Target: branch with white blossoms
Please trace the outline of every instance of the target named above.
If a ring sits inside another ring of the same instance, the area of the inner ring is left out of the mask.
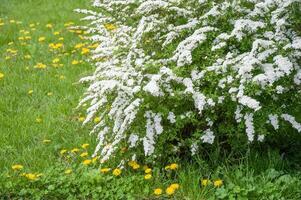
[[[181,134],[182,129],[177,125],[195,116],[199,124],[197,128],[203,134],[190,144],[191,152],[195,155],[200,143],[214,143],[218,126],[224,113],[220,113],[221,108],[232,114],[234,120],[245,127],[246,137],[249,142],[263,141],[265,135],[256,132],[257,123],[261,126],[270,126],[279,129],[279,119],[285,120],[300,132],[300,120],[287,113],[287,107],[293,107],[300,104],[301,71],[300,67],[301,53],[301,37],[292,27],[293,19],[291,10],[301,5],[299,0],[238,0],[219,2],[207,0],[94,0],[94,10],[76,10],[87,15],[84,19],[91,22],[85,27],[91,35],[90,40],[99,43],[92,56],[96,63],[96,69],[93,75],[81,79],[90,84],[80,105],[88,102],[87,117],[84,123],[88,123],[96,116],[100,116],[102,120],[94,127],[93,132],[98,133],[98,145],[94,154],[100,154],[103,160],[107,160],[124,146],[134,151],[130,156],[136,155],[136,151],[143,151],[146,157],[160,155],[156,150],[156,141],[166,137],[166,143],[170,142],[167,135],[174,133]],[[257,122],[258,115],[265,120]],[[229,102],[235,105],[229,107]],[[295,102],[290,106],[288,102]]]

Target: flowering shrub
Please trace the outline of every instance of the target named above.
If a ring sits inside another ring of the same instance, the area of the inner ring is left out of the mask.
[[[271,136],[282,128],[290,126],[301,132],[300,116],[295,115],[300,107],[301,97],[300,93],[301,75],[300,63],[301,51],[300,21],[300,2],[296,0],[249,0],[237,1],[183,0],[94,0],[94,10],[77,10],[88,15],[83,19],[92,21],[85,29],[91,34],[90,40],[100,43],[92,55],[96,68],[94,74],[80,80],[90,84],[80,105],[90,104],[84,124],[97,117],[101,118],[91,132],[96,134],[99,142],[94,155],[99,153],[103,161],[109,159],[112,155],[127,158],[145,156],[151,160],[187,149],[194,155],[207,143],[211,144],[225,141],[232,145],[252,143],[264,140],[267,135]]]

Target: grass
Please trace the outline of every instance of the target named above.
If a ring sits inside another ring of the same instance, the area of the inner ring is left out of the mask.
[[[90,137],[88,133],[89,127],[82,127],[79,119],[84,113],[75,109],[84,90],[84,86],[77,83],[80,78],[94,71],[93,67],[84,61],[88,55],[82,55],[82,48],[75,48],[76,44],[85,43],[81,38],[82,34],[72,32],[64,25],[72,21],[76,24],[80,24],[80,16],[72,11],[76,8],[88,8],[91,1],[85,0],[2,0],[0,6],[0,73],[5,75],[0,80],[0,169],[5,176],[0,176],[0,199],[5,198],[10,199],[22,197],[26,199],[62,199],[66,198],[75,199],[132,199],[159,199],[154,197],[153,190],[158,187],[163,189],[163,193],[168,186],[173,183],[180,183],[180,188],[172,198],[180,199],[284,199],[282,194],[288,199],[300,199],[301,174],[294,171],[287,170],[287,166],[278,152],[268,151],[261,156],[253,152],[236,164],[231,163],[225,158],[220,158],[218,153],[212,155],[211,160],[200,159],[193,162],[183,161],[176,172],[167,172],[161,167],[153,166],[152,180],[144,180],[145,173],[142,169],[143,162],[138,170],[134,170],[127,166],[123,171],[121,176],[117,178],[112,175],[111,171],[104,176],[100,176],[97,164],[83,166],[81,157],[71,157],[75,160],[69,163],[67,155],[60,156],[60,149],[80,148],[81,144],[86,143],[91,144],[90,151],[94,148],[94,137]],[[13,164],[22,164],[27,172],[41,172],[46,173],[41,178],[28,184],[28,180],[20,178],[19,174],[10,169]],[[63,46],[54,51],[48,44],[61,42]],[[212,183],[218,179],[223,179],[223,187],[214,187]],[[206,186],[201,186],[201,179],[210,179],[210,184]],[[35,68],[38,62],[46,65],[46,69],[39,69]],[[70,174],[63,173],[67,168],[75,171]],[[77,65],[71,64],[73,60],[81,61]],[[39,41],[39,37],[45,37],[45,41]],[[167,199],[166,194],[162,194],[162,199]],[[52,23],[52,29],[45,26]],[[111,162],[107,167],[114,168]],[[58,58],[58,63],[52,63]]]
[[[93,71],[92,67],[84,62],[86,56],[81,54],[80,49],[72,53],[76,44],[83,42],[76,33],[70,33],[64,25],[71,21],[78,25],[81,16],[73,12],[74,8],[88,7],[89,1],[85,0],[54,0],[50,1],[44,0],[2,0],[0,6],[0,16],[3,24],[0,28],[0,72],[5,75],[0,81],[0,170],[7,169],[13,164],[20,163],[31,169],[43,169],[52,164],[60,149],[78,146],[83,143],[93,143],[88,135],[88,128],[83,128],[78,120],[79,112],[75,110],[83,91],[83,86],[77,83],[80,77]],[[56,52],[51,52],[48,46],[51,43],[64,43],[64,48]],[[58,57],[63,67],[53,67],[51,61]],[[38,62],[47,65],[46,69],[35,69],[34,67]],[[6,49],[18,50],[14,57]],[[84,61],[76,65],[71,64],[73,60]],[[45,37],[45,42],[38,42],[38,37]],[[27,41],[19,39],[26,36],[31,36]],[[48,144],[42,143],[44,139],[51,140]],[[54,28],[47,28],[45,24],[52,24]],[[60,31],[60,35],[53,35],[55,31]],[[28,35],[24,34],[21,30],[29,31]],[[30,59],[23,58],[26,55],[31,55]],[[36,122],[37,117],[41,119],[40,123]],[[27,93],[32,90],[32,94]],[[60,41],[61,36],[64,40]]]

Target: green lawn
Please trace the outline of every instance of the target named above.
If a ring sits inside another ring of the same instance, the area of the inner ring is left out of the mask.
[[[80,112],[75,109],[84,89],[83,85],[78,84],[79,77],[92,72],[93,68],[84,61],[87,56],[81,54],[81,48],[75,49],[75,45],[86,41],[80,39],[77,34],[69,31],[65,24],[71,22],[77,25],[81,16],[72,10],[76,8],[87,8],[90,1],[84,0],[1,0],[0,7],[0,53],[0,73],[5,75],[0,81],[0,170],[7,169],[16,163],[21,164],[30,169],[42,169],[54,163],[60,149],[77,147],[84,143],[91,143],[93,138],[88,135],[88,128],[82,128],[81,124],[78,119]],[[61,43],[64,45],[52,52],[49,43]],[[46,65],[45,69],[33,68],[38,62]],[[72,60],[83,61],[73,66]],[[58,57],[57,67],[53,65],[53,61]],[[39,37],[45,37],[45,41],[39,42]],[[51,140],[51,143],[43,143],[44,139]],[[47,24],[52,24],[52,28],[46,27]],[[60,31],[58,35],[53,34]]]

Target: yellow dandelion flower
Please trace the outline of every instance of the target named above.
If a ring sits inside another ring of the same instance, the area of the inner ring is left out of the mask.
[[[150,174],[148,174],[143,177],[145,178],[143,179],[148,180],[152,178],[152,175]]]
[[[176,170],[178,168],[178,164],[174,163],[173,162],[170,166],[171,171],[172,170]]]
[[[10,46],[14,44],[14,42],[9,42],[8,45]]]
[[[48,96],[52,96],[54,94],[52,92],[48,92],[47,95]]]
[[[180,185],[176,183],[172,184],[168,187],[171,187],[176,190],[177,189],[179,189]]]
[[[145,173],[148,174],[152,172],[152,169],[151,168],[147,168],[146,170],[145,168]]]
[[[99,172],[103,173],[107,173],[112,169],[108,168],[103,168],[99,170],[101,171]]]
[[[23,165],[17,164],[15,165],[13,165],[12,168],[14,170],[22,170],[24,168]]]
[[[64,75],[60,75],[59,79],[60,78],[62,80],[66,78]]]
[[[113,170],[113,175],[116,176],[122,175],[120,174],[122,173],[121,169],[117,168]]]
[[[52,28],[54,26],[51,24],[47,24],[46,27],[48,28]]]
[[[155,189],[154,190],[154,194],[158,196],[162,194],[163,190],[161,188],[157,188]]]
[[[85,45],[82,43],[78,43],[80,44],[76,44],[74,48],[77,49],[79,49],[83,47]]]
[[[213,183],[215,187],[221,187],[223,185],[223,181],[220,179],[218,179],[213,182]]]
[[[94,123],[99,123],[101,121],[100,117],[95,117],[94,119]]]
[[[210,180],[208,179],[203,179],[201,180],[201,184],[204,188],[205,187],[210,184]]]
[[[39,69],[45,69],[47,66],[45,64],[41,63],[37,63],[34,67],[34,68]]]
[[[86,160],[84,160],[83,163],[85,165],[90,165],[92,161],[93,160],[88,159]]]
[[[56,58],[52,60],[52,64],[53,62],[54,64],[60,62],[60,59],[58,58]]]
[[[31,55],[25,55],[24,58],[26,59],[30,59],[31,57]]]
[[[131,167],[135,170],[140,168],[140,165],[138,164],[135,164]]]
[[[81,122],[83,122],[85,119],[85,117],[80,117],[77,119]]]
[[[0,72],[0,80],[4,78],[4,74]]]
[[[77,148],[75,148],[70,151],[73,153],[75,153],[81,151]]]
[[[30,173],[26,174],[25,173],[25,177],[29,180],[36,180],[37,178],[38,177],[34,174]]]
[[[62,41],[65,39],[62,37],[61,37],[57,40]]]
[[[60,33],[61,32],[57,31],[52,34],[56,35],[59,35]]]
[[[71,174],[72,173],[72,169],[67,169],[67,171],[66,169],[64,173],[67,174]]]
[[[81,147],[85,149],[90,146],[88,145],[90,144],[86,143],[84,145],[83,143]]]
[[[83,55],[88,54],[90,51],[90,49],[86,48],[82,48],[81,53]]]
[[[80,156],[80,157],[84,157],[88,156],[88,152],[83,152],[85,153],[81,153]]]
[[[104,26],[107,30],[112,31],[118,28],[113,24],[104,24]]]
[[[47,144],[45,143],[50,143],[52,141],[48,139],[44,139],[43,142],[43,143]]]
[[[99,156],[94,156],[96,157],[92,158],[92,163],[95,163],[99,158]]]
[[[128,164],[129,166],[134,167],[132,166],[139,164],[137,162],[132,160],[133,161],[129,161]]]
[[[10,20],[9,22],[13,24],[13,23],[17,22],[14,20]]]
[[[40,118],[36,118],[36,122],[39,123],[43,122],[42,121],[42,119]]]
[[[71,64],[74,65],[80,64],[79,63],[79,61],[75,60],[73,60]]]
[[[41,42],[45,41],[46,38],[44,37],[40,37],[39,36],[38,41]]]
[[[68,151],[66,149],[62,149],[60,152],[61,155],[63,155]]]
[[[30,28],[35,27],[35,24],[30,24],[29,26]]]
[[[168,187],[165,192],[166,192],[167,195],[171,195],[175,193],[175,189],[172,187]]]

